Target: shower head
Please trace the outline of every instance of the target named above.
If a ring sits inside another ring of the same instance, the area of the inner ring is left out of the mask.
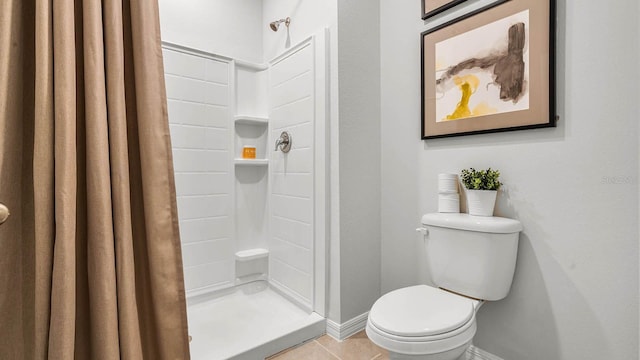
[[[289,27],[291,21],[290,17],[285,18],[287,19],[281,19],[270,23],[270,27],[274,32],[278,31],[280,24],[284,22],[287,27]]]

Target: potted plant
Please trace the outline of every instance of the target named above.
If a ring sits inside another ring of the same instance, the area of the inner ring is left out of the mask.
[[[502,184],[498,179],[500,175],[500,171],[489,168],[486,170],[476,170],[472,168],[461,170],[461,179],[463,184],[467,190],[467,195],[468,211],[470,215],[485,216],[492,216],[496,201],[497,191]]]

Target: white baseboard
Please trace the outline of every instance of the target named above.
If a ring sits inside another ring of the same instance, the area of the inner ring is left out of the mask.
[[[347,338],[364,329],[365,329],[368,316],[368,311],[347,321],[341,324],[335,322],[327,318],[327,327],[326,331],[328,335],[332,336],[332,337],[341,341]]]
[[[368,311],[341,324],[328,319],[326,322],[326,333],[336,339],[342,341],[360,331],[365,329],[368,317]],[[470,345],[465,352],[464,360],[505,360],[500,357],[479,348],[473,345]]]
[[[487,352],[473,345],[471,345],[466,351],[464,359],[467,360],[505,360],[497,356]]]

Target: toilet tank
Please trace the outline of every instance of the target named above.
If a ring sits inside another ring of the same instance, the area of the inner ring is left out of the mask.
[[[430,213],[422,216],[422,224],[426,229],[425,240],[428,265],[433,283],[437,286],[473,298],[487,300],[499,300],[507,296],[512,283],[516,263],[519,234],[522,229],[521,223],[517,220],[498,217],[471,216],[467,214],[447,213]]]

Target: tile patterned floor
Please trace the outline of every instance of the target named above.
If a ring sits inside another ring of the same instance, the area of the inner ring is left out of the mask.
[[[371,360],[389,360],[389,355],[387,351],[378,347],[368,339],[364,330],[342,341],[336,340],[328,335],[324,335],[321,337],[298,346],[287,350],[268,358],[267,360]]]

